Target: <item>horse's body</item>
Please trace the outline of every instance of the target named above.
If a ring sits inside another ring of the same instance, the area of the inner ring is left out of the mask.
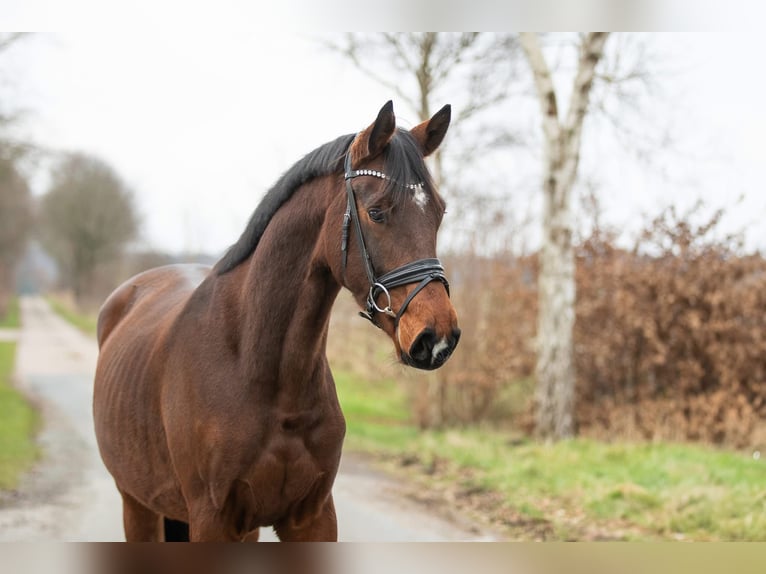
[[[345,149],[356,167],[385,168],[398,138],[408,137],[419,144],[422,157],[439,145],[449,120],[438,116],[407,133],[394,133],[392,109],[387,104],[374,124],[355,138],[341,138],[309,155],[279,181],[256,211],[241,239],[213,269],[186,264],[153,269],[128,280],[107,299],[100,313],[98,331],[100,350],[94,397],[96,433],[102,457],[123,497],[126,540],[163,540],[163,519],[188,523],[191,540],[226,540],[257,539],[257,527],[272,524],[281,540],[334,540],[338,535],[331,491],[340,458],[345,426],[325,352],[330,310],[341,285],[350,289],[361,303],[368,292],[361,257],[350,250],[347,269],[340,252],[340,228],[346,196],[337,190],[344,184],[336,165]],[[358,186],[359,199],[351,192],[372,260],[379,269],[390,270],[419,257],[433,257],[436,231],[444,208],[437,194],[427,186],[432,210],[417,207],[429,203],[421,196],[405,208],[393,201],[389,182],[367,176]],[[456,317],[443,286],[425,279],[416,298],[405,300],[412,287],[391,288],[390,303],[408,311],[395,319],[381,313],[373,320],[388,334],[405,362],[424,369],[441,366],[457,343]],[[395,236],[387,239],[371,204],[390,210],[387,225]],[[348,238],[357,251],[363,238]]]

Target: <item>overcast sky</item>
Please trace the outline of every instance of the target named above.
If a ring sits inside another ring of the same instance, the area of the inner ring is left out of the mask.
[[[164,250],[220,252],[238,237],[254,207],[278,176],[305,153],[341,134],[357,131],[373,120],[380,106],[394,95],[361,75],[337,55],[321,47],[314,34],[287,32],[241,32],[233,31],[173,32],[42,33],[23,41],[4,54],[0,63],[0,92],[9,106],[29,110],[22,130],[36,142],[53,150],[75,150],[95,154],[111,164],[132,188],[142,217],[144,244]],[[661,35],[657,40],[681,64],[679,72],[662,79],[671,100],[658,107],[656,117],[677,124],[681,142],[673,152],[659,151],[662,178],[594,132],[586,137],[582,165],[591,173],[599,165],[598,182],[609,223],[631,229],[641,213],[657,213],[659,207],[673,203],[686,206],[699,196],[715,207],[733,203],[726,224],[731,230],[748,226],[748,246],[766,249],[766,196],[763,183],[766,176],[766,84],[760,59],[766,50],[763,34],[725,34]],[[417,118],[393,97],[400,125],[412,126]],[[45,178],[35,179],[36,193],[44,192]],[[531,161],[530,155],[519,155],[515,161]]]

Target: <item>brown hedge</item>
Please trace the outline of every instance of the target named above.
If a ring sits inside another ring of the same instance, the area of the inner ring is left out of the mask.
[[[735,237],[719,237],[720,211],[696,226],[690,222],[700,209],[680,216],[670,208],[652,222],[631,252],[616,248],[612,237],[597,232],[581,245],[578,255],[577,285],[576,362],[578,373],[578,400],[577,419],[582,433],[648,439],[686,439],[738,445],[763,443],[766,417],[766,263],[760,255],[739,256],[740,246]]]
[[[732,445],[766,445],[766,262],[761,255],[744,255],[736,237],[721,236],[719,212],[705,218],[699,206],[683,215],[669,208],[648,224],[631,249],[620,248],[614,234],[596,228],[577,248],[577,301],[574,339],[577,374],[577,424],[580,434],[605,438],[692,440]],[[532,433],[532,404],[537,306],[537,261],[534,255],[522,257],[506,254],[490,259],[467,255],[444,257],[463,334],[456,356],[437,372],[425,373],[385,367],[371,357],[389,352],[390,343],[356,317],[338,326],[342,332],[340,352],[331,352],[336,364],[357,370],[360,364],[372,366],[361,375],[402,378],[409,390],[413,417],[422,428],[471,424],[483,421],[510,423]],[[334,316],[334,321],[354,316],[353,310]],[[347,364],[354,349],[360,355]]]

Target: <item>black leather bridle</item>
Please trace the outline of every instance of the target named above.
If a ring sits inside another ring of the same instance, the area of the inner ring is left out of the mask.
[[[383,313],[395,319],[395,328],[411,301],[426,285],[435,280],[440,281],[445,287],[449,296],[449,284],[444,273],[444,269],[438,258],[420,259],[401,266],[378,277],[375,272],[370,256],[366,246],[356,204],[356,197],[350,180],[360,176],[370,176],[390,180],[389,176],[381,172],[372,170],[352,170],[350,150],[345,156],[345,177],[347,196],[347,205],[343,223],[341,248],[342,252],[342,273],[345,278],[348,250],[349,225],[353,221],[363,261],[370,286],[364,311],[360,311],[359,315],[369,320],[380,329],[382,327],[375,319],[375,312]],[[392,311],[390,290],[397,287],[415,283],[419,284],[410,292],[397,312]],[[386,306],[380,307],[377,303],[377,297],[382,294],[386,297]],[[411,189],[415,189],[424,184],[399,184]]]

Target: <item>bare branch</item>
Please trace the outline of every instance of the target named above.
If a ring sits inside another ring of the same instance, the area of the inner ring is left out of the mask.
[[[443,43],[439,46],[432,65],[432,73],[435,85],[441,84],[449,75],[454,68],[462,64],[467,55],[469,50],[475,45],[479,37],[479,33],[463,33],[453,42],[448,41]]]
[[[414,72],[418,69],[418,65],[410,60],[408,52],[404,47],[395,34],[389,33],[384,33],[383,36],[388,45],[393,48],[397,55],[403,63],[406,70]],[[420,44],[420,42],[414,34],[409,34],[405,36],[416,46]]]
[[[603,56],[605,44],[609,33],[589,33],[582,40],[578,69],[574,80],[574,84],[565,124],[566,129],[571,133],[575,132],[578,137],[587,111],[589,98],[595,75],[596,67]]]
[[[546,63],[538,37],[532,33],[520,33],[520,43],[527,57],[533,76],[543,117],[543,129],[548,139],[552,141],[557,140],[560,129],[558,113],[558,104],[550,69]]]
[[[483,99],[474,99],[461,109],[461,110],[457,117],[457,121],[460,122],[464,121],[479,113],[491,107],[500,103],[508,98],[509,93],[507,89],[501,89],[497,94]]]
[[[28,35],[30,33],[20,32],[16,32],[14,33],[9,33],[0,35],[0,52],[5,50],[22,38]]]
[[[414,109],[417,109],[417,102],[407,94],[398,83],[387,79],[373,70],[370,66],[365,65],[359,54],[359,45],[357,39],[353,33],[347,35],[347,44],[344,46],[330,42],[324,42],[325,47],[337,52],[348,58],[357,69],[369,78],[395,93],[400,98]],[[387,41],[389,46],[399,52],[400,47]],[[409,65],[405,59],[405,66]]]

